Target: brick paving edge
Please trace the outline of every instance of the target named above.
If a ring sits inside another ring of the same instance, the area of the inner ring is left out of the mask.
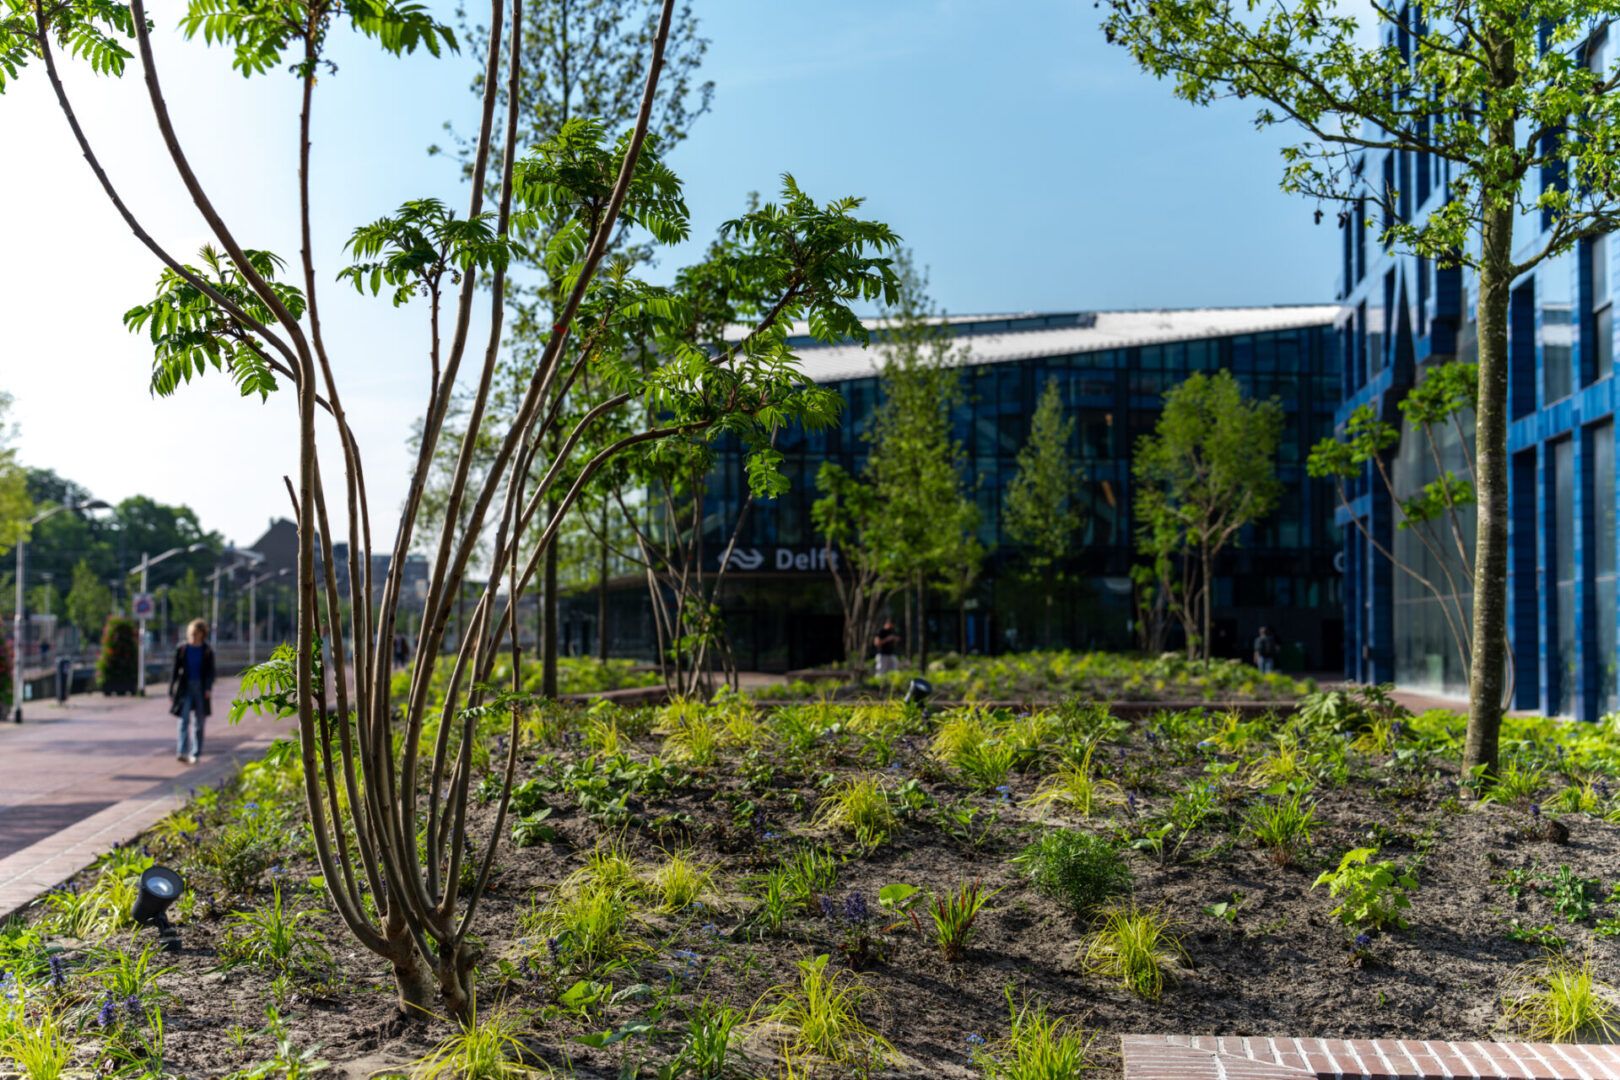
[[[115,846],[134,839],[164,817],[190,803],[190,791],[219,782],[266,752],[275,735],[246,741],[189,772],[100,811],[0,860],[0,922],[20,913],[42,895],[77,874]]]

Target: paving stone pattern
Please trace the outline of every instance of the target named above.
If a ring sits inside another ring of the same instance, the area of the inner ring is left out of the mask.
[[[1127,1035],[1121,1037],[1124,1080],[1406,1080],[1617,1080],[1620,1076],[1620,1046],[1565,1044],[1322,1039],[1219,1036],[1166,1036]]]
[[[263,750],[276,735],[290,734],[291,726],[251,716],[234,727],[225,722],[224,711],[236,690],[236,679],[221,678],[214,690],[215,715],[208,722],[202,759],[193,767],[175,759],[175,722],[161,689],[145,698],[84,695],[61,707],[50,701],[25,704],[25,724],[0,723],[0,920],[32,900],[40,893],[72,876],[116,844],[127,842],[186,801],[191,789],[220,781]]]

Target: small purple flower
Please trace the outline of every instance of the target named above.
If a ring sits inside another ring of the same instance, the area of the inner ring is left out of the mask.
[[[845,898],[843,916],[845,921],[852,924],[863,924],[869,919],[870,915],[867,902],[862,892],[856,891]]]
[[[560,957],[559,936],[552,936],[547,939],[546,945],[551,963],[556,964],[560,962]]]
[[[1529,809],[1529,811],[1532,817],[1539,818],[1541,811],[1539,804],[1535,803],[1531,803]]]
[[[98,1027],[104,1030],[115,1026],[117,1022],[117,1006],[110,992],[100,1007],[97,1018]]]
[[[1355,946],[1359,949],[1365,949],[1369,947],[1371,943],[1370,935],[1364,932],[1356,934],[1354,941]]]
[[[137,1023],[143,1019],[143,1014],[139,997],[135,993],[126,996],[123,1003],[126,1017],[130,1022]]]
[[[1606,801],[1609,799],[1610,795],[1609,785],[1605,779],[1600,778],[1597,783],[1596,788],[1600,798]]]
[[[819,901],[821,912],[823,918],[831,919],[835,917],[837,913],[837,908],[833,901],[827,896],[821,896]]]
[[[1134,816],[1137,811],[1138,798],[1134,790],[1127,793],[1127,806],[1128,812]]]
[[[66,973],[66,962],[60,954],[51,954],[48,958],[50,985],[56,989],[62,989],[67,985]]]

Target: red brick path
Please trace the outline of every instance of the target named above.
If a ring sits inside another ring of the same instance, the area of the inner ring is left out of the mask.
[[[146,698],[82,695],[61,707],[50,701],[25,704],[25,724],[0,723],[0,919],[83,867],[116,844],[126,842],[185,801],[191,788],[220,781],[262,750],[274,736],[296,733],[293,725],[250,716],[240,725],[230,726],[224,717],[238,680],[221,677],[214,693],[215,714],[207,724],[203,758],[195,767],[175,760],[176,725],[161,689]]]
[[[1219,1036],[1126,1036],[1121,1037],[1125,1080],[1429,1080],[1615,1080],[1620,1077],[1620,1046],[1469,1042],[1311,1039]]]

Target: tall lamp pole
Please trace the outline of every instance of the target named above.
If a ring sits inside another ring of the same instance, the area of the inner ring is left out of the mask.
[[[285,575],[290,572],[291,568],[283,568],[276,571],[272,571],[255,578],[250,578],[249,584],[250,600],[249,623],[249,666],[256,664],[256,586],[260,584]]]
[[[217,635],[219,630],[220,578],[242,567],[257,565],[263,562],[265,557],[260,553],[247,549],[227,548],[222,554],[234,560],[221,565],[209,576],[212,586],[212,605],[210,623],[210,635]]]
[[[12,687],[13,693],[14,723],[22,723],[23,642],[25,625],[25,593],[26,539],[20,538],[16,545],[15,597]],[[32,518],[24,531],[24,538],[32,527],[63,511],[79,512],[96,509],[109,509],[110,505],[100,500],[93,500],[80,505],[68,504],[52,508]]]
[[[127,573],[133,574],[138,571],[140,575],[139,595],[146,595],[148,590],[148,574],[150,567],[178,555],[194,553],[211,549],[208,544],[199,542],[185,547],[175,547],[152,558],[143,552],[141,563]],[[139,619],[137,694],[144,696],[146,685],[146,618]]]

